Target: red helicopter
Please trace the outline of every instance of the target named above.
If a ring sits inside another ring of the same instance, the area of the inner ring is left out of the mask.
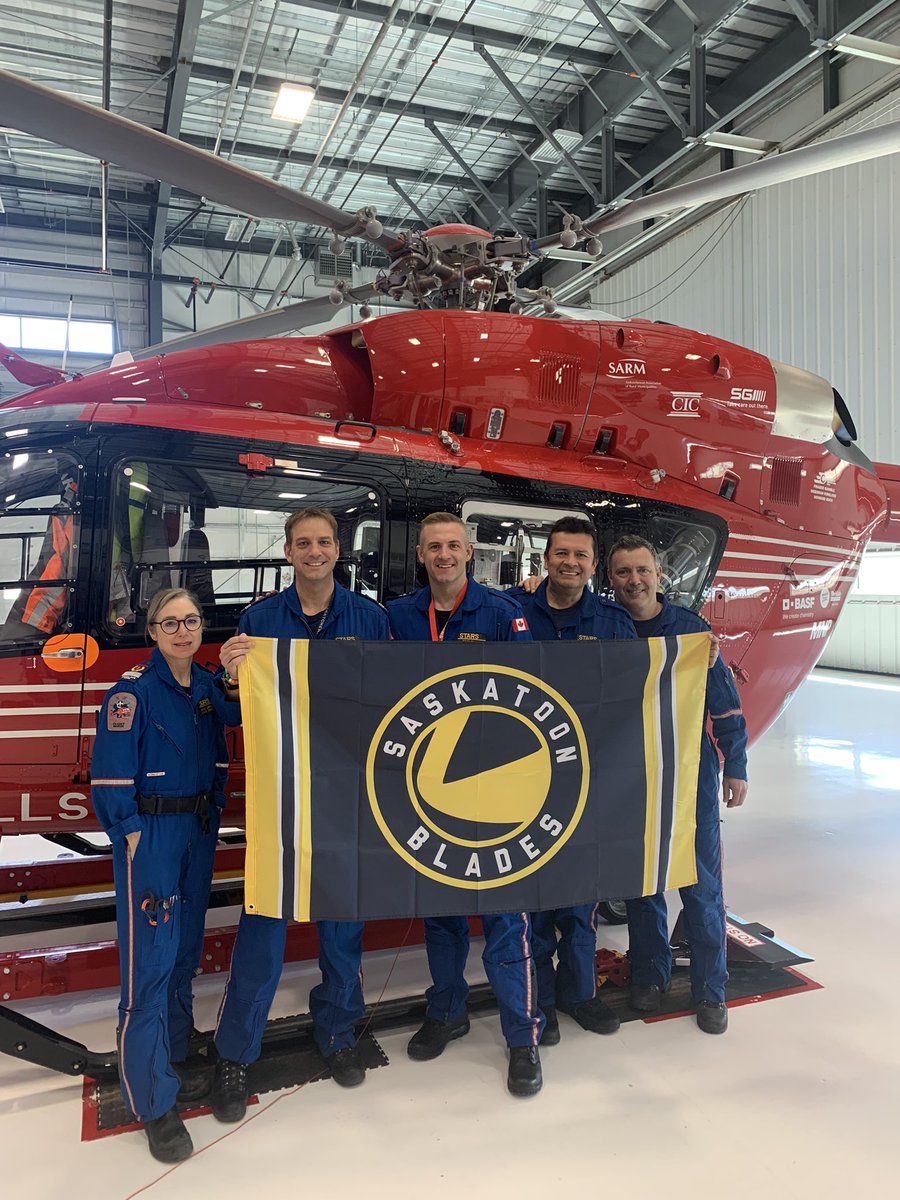
[[[0,406],[0,836],[35,832],[85,850],[77,835],[98,829],[90,803],[90,760],[96,713],[106,689],[145,653],[144,626],[148,598],[160,587],[190,586],[203,602],[211,662],[248,601],[289,581],[281,551],[283,515],[299,507],[323,503],[339,520],[343,582],[382,600],[416,585],[413,548],[417,521],[434,509],[457,511],[468,525],[477,579],[502,588],[541,568],[547,530],[565,512],[589,516],[604,548],[624,532],[640,532],[659,547],[669,596],[707,615],[739,684],[752,737],[765,731],[815,664],[830,637],[869,539],[895,540],[900,526],[900,468],[875,467],[857,447],[853,420],[841,396],[823,379],[709,335],[646,320],[574,320],[520,315],[523,304],[555,308],[551,291],[525,292],[515,280],[528,263],[557,249],[595,259],[604,230],[900,149],[900,122],[798,150],[614,207],[589,223],[568,215],[559,233],[537,241],[457,225],[419,233],[385,232],[372,208],[348,214],[110,113],[0,71],[0,105],[16,127],[193,190],[245,213],[322,224],[341,237],[363,235],[383,247],[389,264],[365,290],[337,285],[330,298],[292,305],[152,348],[85,377],[70,377],[2,350],[0,362],[31,391]],[[321,320],[333,306],[372,299],[417,306],[355,323],[317,336],[271,337]],[[231,812],[240,824],[243,782],[239,733],[234,733]],[[0,891],[0,902],[29,887],[20,869]]]

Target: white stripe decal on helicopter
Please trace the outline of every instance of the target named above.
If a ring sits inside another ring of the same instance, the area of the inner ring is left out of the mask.
[[[0,739],[25,738],[42,738],[74,736],[80,734],[84,736],[95,736],[95,730],[88,728],[80,729],[76,726],[66,729],[0,731]]]
[[[114,686],[114,682],[93,683],[87,682],[83,685],[77,684],[15,685],[0,685],[0,694],[17,694],[30,695],[40,692],[79,692],[83,690],[108,690]]]
[[[76,707],[40,707],[18,708],[5,708],[1,709],[3,717],[17,716],[58,715],[78,714],[81,710],[80,706]]]
[[[722,557],[747,561],[782,562],[791,555],[780,556],[776,555],[760,555],[738,551],[726,551]],[[815,559],[801,553],[796,561],[802,561],[803,567],[816,566],[834,567],[841,565],[832,560]]]
[[[748,534],[729,533],[729,542],[737,540],[748,541],[755,543],[764,543],[778,546],[802,548],[831,553],[840,554],[845,557],[848,552],[849,548],[845,549],[836,548],[825,544],[801,542],[782,538],[767,537]]]

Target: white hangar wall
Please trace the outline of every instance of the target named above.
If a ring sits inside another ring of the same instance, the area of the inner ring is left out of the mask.
[[[593,289],[592,302],[606,312],[668,321],[721,336],[824,376],[841,392],[856,422],[861,448],[874,461],[900,462],[900,421],[897,394],[900,383],[900,235],[896,215],[900,208],[900,154],[756,193],[675,238]],[[822,665],[895,674],[900,672],[900,594],[872,596],[854,592],[848,600],[834,635],[823,656]],[[835,128],[833,136],[900,118],[900,84],[897,89]],[[780,135],[771,122],[751,134],[774,140]],[[782,118],[782,130],[792,124],[788,112]]]

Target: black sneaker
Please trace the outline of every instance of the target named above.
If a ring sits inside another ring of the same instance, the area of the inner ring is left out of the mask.
[[[366,1071],[360,1059],[357,1047],[345,1047],[325,1059],[335,1083],[343,1087],[356,1087],[365,1081]]]
[[[206,1097],[209,1093],[211,1085],[206,1059],[202,1064],[198,1065],[191,1061],[171,1064],[173,1070],[179,1079],[180,1084],[176,1099],[178,1103],[187,1104],[194,1103]]]
[[[555,1007],[548,1006],[543,1009],[545,1020],[545,1025],[540,1040],[540,1046],[554,1046],[560,1043],[561,1038],[557,1013]]]
[[[661,987],[655,984],[644,985],[632,984],[630,988],[629,999],[629,1007],[634,1011],[645,1013],[653,1013],[658,1012],[661,1006],[662,996],[669,990],[669,986]]]
[[[612,1034],[620,1028],[620,1020],[617,1014],[603,1001],[596,996],[571,1008],[558,1005],[559,1009],[569,1015],[585,1030],[599,1034]]]
[[[211,1104],[213,1114],[218,1121],[226,1123],[236,1123],[244,1117],[249,1096],[249,1090],[246,1065],[220,1057],[216,1063],[212,1089]]]
[[[507,1086],[510,1093],[515,1096],[524,1097],[536,1095],[542,1088],[542,1073],[538,1047],[510,1047]]]
[[[432,1018],[426,1017],[421,1027],[412,1037],[407,1047],[408,1056],[417,1061],[428,1061],[441,1055],[450,1041],[463,1037],[470,1031],[469,1016],[465,1013],[453,1021],[442,1021]]]
[[[705,1001],[696,1005],[696,1018],[697,1024],[702,1031],[709,1034],[722,1034],[727,1030],[728,1022],[728,1013],[725,1003]]]
[[[155,1159],[163,1163],[170,1164],[178,1163],[190,1157],[193,1151],[192,1141],[175,1106],[162,1116],[144,1123],[144,1128],[148,1139],[150,1152]]]

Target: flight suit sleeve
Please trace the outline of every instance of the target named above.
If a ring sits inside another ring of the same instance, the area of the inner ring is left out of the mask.
[[[723,774],[729,778],[747,780],[747,729],[737,688],[730,670],[719,658],[708,673],[707,699],[714,740],[724,760]]]
[[[532,642],[532,637],[527,620],[522,609],[518,604],[512,603],[497,611],[497,626],[496,641],[503,641]]]
[[[146,701],[126,682],[121,681],[108,692],[100,709],[91,767],[91,798],[95,813],[111,839],[121,838],[142,828],[142,818],[138,810],[138,781],[140,770],[140,746],[147,720]]]

